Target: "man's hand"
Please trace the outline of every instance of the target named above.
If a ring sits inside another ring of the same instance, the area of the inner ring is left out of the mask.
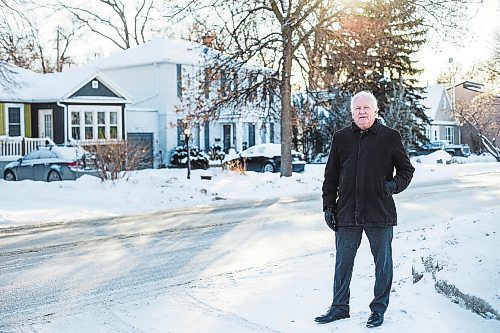
[[[394,180],[384,181],[384,186],[386,197],[388,197],[397,191],[397,185],[395,181]]]
[[[329,228],[333,230],[333,231],[337,231],[337,223],[334,214],[334,207],[330,206],[327,206],[324,211],[324,217],[325,221]]]

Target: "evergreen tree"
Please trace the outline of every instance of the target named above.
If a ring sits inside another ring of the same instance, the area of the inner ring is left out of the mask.
[[[414,2],[409,0],[373,0],[360,3],[360,7],[352,7],[340,21],[338,29],[329,31],[331,41],[327,47],[330,55],[328,65],[325,69],[330,72],[332,81],[331,85],[349,93],[353,93],[363,90],[368,90],[374,93],[379,103],[380,114],[383,118],[388,111],[392,114],[386,119],[387,126],[399,128],[405,143],[415,142],[424,138],[423,129],[416,120],[418,118],[425,122],[427,118],[420,102],[423,89],[417,86],[415,75],[421,71],[415,67],[415,61],[411,58],[425,41],[426,30],[423,26],[423,19],[417,15]],[[395,110],[398,110],[399,116],[395,117]]]

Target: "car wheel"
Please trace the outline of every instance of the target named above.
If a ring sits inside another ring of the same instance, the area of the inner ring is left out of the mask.
[[[61,179],[61,178],[60,174],[56,171],[50,171],[48,175],[47,180],[49,182],[56,181],[60,181]]]
[[[265,173],[266,172],[273,172],[275,171],[274,168],[273,164],[269,163],[266,163],[261,171]]]
[[[9,170],[7,170],[4,174],[4,180],[9,181],[16,181],[16,178],[13,172]]]

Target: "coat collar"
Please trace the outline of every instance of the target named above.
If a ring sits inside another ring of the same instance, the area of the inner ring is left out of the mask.
[[[372,126],[366,130],[366,131],[374,133],[377,133],[381,125],[380,126],[380,121],[377,119],[376,119]],[[362,131],[353,121],[351,125],[351,130],[354,132],[362,132]]]

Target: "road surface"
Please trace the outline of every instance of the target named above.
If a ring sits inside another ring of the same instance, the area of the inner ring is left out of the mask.
[[[273,268],[332,252],[333,238],[325,229],[322,219],[320,193],[318,195],[286,200],[267,200],[260,202],[238,203],[216,208],[196,208],[126,217],[85,221],[48,223],[0,229],[0,332],[30,332],[41,331],[51,323],[59,321],[64,322],[83,313],[89,313],[104,325],[103,332],[142,332],[137,326],[131,325],[121,317],[107,311],[112,305],[154,301],[159,295],[166,295],[187,308],[195,306],[198,312],[204,312],[222,322],[230,322],[227,327],[239,327],[238,331],[257,331],[280,332],[286,330],[246,319],[245,313],[228,313],[197,300],[189,292],[190,288],[215,286],[214,281],[233,279],[245,272],[273,274]],[[490,174],[465,177],[442,183],[410,188],[396,198],[400,221],[395,234],[396,243],[399,235],[429,227],[440,221],[446,221],[461,213],[471,213],[479,206],[490,205],[500,209],[500,174]],[[172,332],[180,331],[182,323],[172,323]]]

